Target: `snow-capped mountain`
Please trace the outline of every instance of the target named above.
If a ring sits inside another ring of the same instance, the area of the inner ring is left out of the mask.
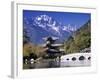
[[[51,31],[51,32],[60,36],[61,36],[60,30],[61,28],[60,29],[60,24],[56,22],[53,18],[48,16],[49,15],[42,15],[35,17],[33,24],[34,26],[34,24],[39,27],[40,27],[49,32]]]
[[[76,28],[76,24],[75,26],[71,26],[69,23],[67,26],[63,26],[62,30],[63,29],[65,31],[67,31],[71,33],[71,32],[75,32],[77,29]]]
[[[39,44],[44,42],[42,38],[44,37],[53,36],[58,37],[60,42],[61,42],[66,39],[70,36],[71,36],[71,35],[75,30],[76,32],[76,28],[74,25],[74,27],[69,24],[66,26],[67,25],[62,25],[61,22],[57,22],[56,20],[51,17],[47,15],[40,15],[35,17],[34,17],[30,19],[28,19],[24,18],[24,26],[26,29],[27,31],[28,29],[29,34],[28,35],[30,36],[30,40],[34,43],[39,43]]]

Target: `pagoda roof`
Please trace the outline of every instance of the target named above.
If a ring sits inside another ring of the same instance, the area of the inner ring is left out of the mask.
[[[52,37],[45,37],[42,39],[46,41],[47,40],[49,39],[47,38],[51,38],[53,40],[58,40],[60,38],[56,37],[50,36]]]
[[[51,44],[51,46],[55,47],[59,47],[64,45],[62,44]],[[42,44],[41,47],[45,47],[46,45],[47,44]]]

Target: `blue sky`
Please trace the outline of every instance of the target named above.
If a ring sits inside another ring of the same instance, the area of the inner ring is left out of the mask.
[[[49,16],[56,20],[58,22],[63,23],[61,24],[66,25],[71,24],[72,25],[76,25],[76,27],[80,27],[81,26],[89,20],[91,19],[91,14],[89,13],[82,13],[68,12],[59,12],[45,11],[41,11],[27,10],[23,10],[23,18],[27,18],[28,20],[32,18],[33,17],[40,16],[38,15],[43,15],[44,14]]]

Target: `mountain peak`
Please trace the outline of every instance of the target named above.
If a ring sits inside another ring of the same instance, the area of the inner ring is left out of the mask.
[[[76,24],[75,26],[71,26],[71,24],[66,25],[68,26],[63,26],[63,30],[66,31],[70,32],[74,32],[78,29],[76,29]]]
[[[59,33],[59,29],[60,27],[59,23],[55,22],[57,21],[55,20],[51,17],[47,15],[43,14],[45,15],[40,15],[36,17],[35,16],[34,22],[37,26],[42,28],[46,30],[51,30],[52,31],[53,29],[53,32]],[[59,26],[58,27],[58,25],[59,25]]]
[[[39,22],[42,21],[46,22],[47,21],[51,20],[51,16],[50,18],[49,16],[44,14],[45,15],[40,15],[36,17],[35,16],[35,20]]]
[[[35,17],[33,17],[33,18],[29,20],[28,18],[28,20],[25,18],[24,22],[28,24],[24,26],[25,27],[26,26],[29,31],[30,33],[31,31],[30,36],[32,37],[31,41],[37,43],[38,42],[39,43],[43,43],[41,41],[43,40],[40,40],[44,37],[49,36],[59,37],[59,39],[61,42],[67,38],[75,31],[74,27],[68,24],[67,26],[61,25],[62,23],[61,22],[57,22],[57,20],[53,19],[54,18],[45,14],[41,15],[39,15]],[[35,38],[36,41],[34,41]],[[29,22],[30,24],[27,23]]]

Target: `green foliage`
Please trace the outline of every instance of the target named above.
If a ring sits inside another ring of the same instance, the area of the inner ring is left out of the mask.
[[[91,32],[90,21],[89,21],[85,24],[73,34],[73,37],[69,37],[69,38],[66,42],[65,40],[64,47],[66,54],[71,53],[75,53],[79,52],[83,49],[87,48],[91,46]]]

